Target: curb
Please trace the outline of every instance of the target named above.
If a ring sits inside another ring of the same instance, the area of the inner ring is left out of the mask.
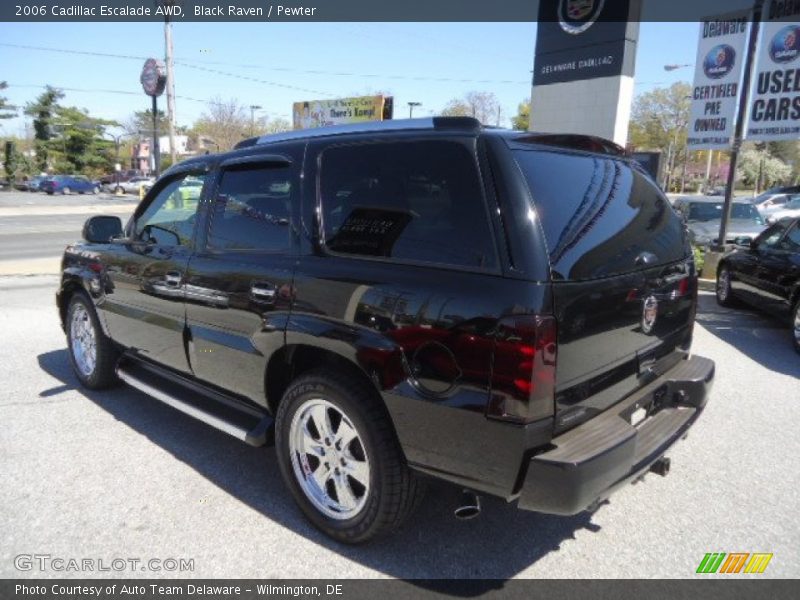
[[[699,278],[698,281],[699,290],[704,291],[710,292],[714,292],[716,283],[715,280]]]

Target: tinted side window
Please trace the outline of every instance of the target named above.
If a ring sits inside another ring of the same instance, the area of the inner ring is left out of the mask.
[[[498,263],[476,163],[470,150],[458,143],[446,141],[380,143],[331,147],[323,152],[321,164],[320,189],[326,247],[333,252],[481,268],[496,268]]]
[[[193,234],[197,206],[204,181],[204,176],[191,175],[175,179],[166,184],[144,211],[136,220],[135,238],[149,242],[168,246],[189,245]]]
[[[656,256],[656,265],[683,259],[685,249],[682,223],[661,192],[646,175],[623,160],[608,157],[532,150],[515,150],[514,155],[526,178],[547,240],[554,277],[564,279],[587,279],[603,277],[638,270],[636,260],[644,251]]]
[[[776,247],[786,231],[786,225],[780,222],[773,225],[760,234],[757,239],[758,247],[765,249],[775,248]]]
[[[290,168],[279,166],[260,165],[224,171],[215,200],[208,242],[210,248],[218,250],[250,250],[276,252],[288,250],[291,246],[290,231],[291,204],[294,191]]]
[[[790,252],[800,252],[800,224],[798,222],[786,236],[781,244],[782,248]]]

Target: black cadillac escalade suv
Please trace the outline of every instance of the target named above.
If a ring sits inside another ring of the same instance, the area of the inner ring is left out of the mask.
[[[76,376],[89,389],[122,381],[253,445],[275,443],[281,472],[298,505],[317,527],[340,541],[358,543],[395,528],[418,502],[426,475],[448,480],[474,492],[501,496],[525,509],[568,516],[589,508],[621,484],[652,470],[666,472],[665,452],[685,434],[703,410],[714,372],[713,361],[690,355],[697,291],[695,268],[683,224],[652,180],[614,144],[597,138],[484,129],[472,118],[434,118],[292,132],[243,141],[234,151],[187,160],[169,169],[149,192],[124,228],[116,217],[91,217],[84,227],[84,241],[66,249],[57,301]]]

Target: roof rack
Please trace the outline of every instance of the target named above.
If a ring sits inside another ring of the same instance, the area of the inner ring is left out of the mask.
[[[278,142],[312,138],[317,138],[344,134],[412,130],[442,130],[477,131],[481,129],[480,121],[471,117],[433,117],[430,118],[404,119],[366,122],[289,131],[257,137],[249,138],[238,143],[235,147],[236,149]]]

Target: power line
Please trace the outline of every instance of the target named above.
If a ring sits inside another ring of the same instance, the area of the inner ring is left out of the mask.
[[[64,91],[84,93],[96,93],[142,96],[142,92],[137,91],[105,89],[97,88],[78,88],[53,85],[23,84],[15,84],[9,83],[7,87],[44,89],[50,87]],[[206,99],[202,99],[181,95],[176,95],[176,98],[208,105],[223,105],[228,104],[225,102]],[[270,111],[264,111],[270,115],[278,117],[289,118],[289,115],[285,113],[278,113]]]
[[[368,73],[361,73],[342,71],[331,71],[315,69],[300,69],[284,67],[267,67],[262,65],[245,63],[230,63],[219,61],[201,61],[176,58],[174,63],[201,70],[207,70],[223,75],[244,79],[249,79],[246,76],[208,69],[204,65],[211,65],[289,73],[343,77],[354,77],[425,82],[499,84],[528,85],[529,81],[505,79],[478,79],[423,76],[414,76]],[[135,60],[145,60],[149,57],[140,56],[76,50],[5,43],[0,43],[0,46],[31,50],[90,56]],[[253,78],[249,80],[260,83],[326,95],[323,92]]]

